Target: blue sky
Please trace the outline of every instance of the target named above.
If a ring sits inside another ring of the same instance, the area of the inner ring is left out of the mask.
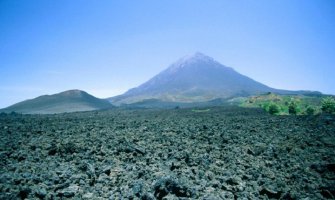
[[[198,0],[144,0],[140,1],[122,0],[100,0],[96,1],[84,0],[30,0],[0,0],[0,108],[5,107],[17,102],[45,94],[51,94],[70,89],[80,89],[102,98],[117,95],[146,81],[167,67],[176,60],[186,55],[201,52],[247,76],[275,88],[295,90],[299,89],[319,91],[335,95],[335,0],[241,0],[235,1],[213,0],[206,1]]]

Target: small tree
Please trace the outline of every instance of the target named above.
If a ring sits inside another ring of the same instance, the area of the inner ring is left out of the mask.
[[[268,112],[273,115],[279,113],[280,109],[278,105],[273,103],[271,104],[270,104],[268,108]]]
[[[315,111],[315,109],[313,107],[309,106],[308,106],[306,110],[306,114],[309,115],[314,115]]]
[[[330,97],[323,98],[321,102],[321,110],[326,113],[335,113],[335,102],[334,98],[333,98],[329,96]]]
[[[288,108],[289,115],[290,114],[296,115],[298,111],[298,108],[296,103],[294,102],[290,102]]]

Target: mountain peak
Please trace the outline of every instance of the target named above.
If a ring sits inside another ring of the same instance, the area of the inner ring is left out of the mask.
[[[200,52],[196,52],[190,56],[192,59],[203,59],[201,60],[206,59],[214,60],[213,59],[212,57],[211,59],[211,57],[204,54]]]
[[[179,69],[190,66],[202,66],[207,65],[205,66],[211,65],[215,65],[220,64],[212,58],[200,52],[196,52],[196,53],[189,55],[187,55],[181,58],[171,65],[170,66],[167,71],[174,72]]]
[[[81,90],[75,89],[71,90],[69,90],[59,93],[59,95],[66,96],[80,97],[87,94],[87,93]]]
[[[215,60],[213,58],[206,55],[200,52],[196,52],[196,53],[189,55],[187,55],[178,60],[177,63],[180,62],[192,62],[207,61],[207,62],[210,61],[215,62]]]

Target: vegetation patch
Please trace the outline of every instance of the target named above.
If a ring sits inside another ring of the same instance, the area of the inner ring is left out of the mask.
[[[335,99],[332,97],[327,97],[323,99],[322,98],[321,105],[321,110],[326,113],[333,114],[335,114]]]
[[[257,96],[253,96],[245,99],[237,104],[242,107],[260,107],[269,113],[275,115],[313,115],[323,113],[335,114],[335,101],[334,97],[328,96],[329,97],[321,96],[316,96],[294,95],[279,95],[272,93],[268,93],[266,94]]]

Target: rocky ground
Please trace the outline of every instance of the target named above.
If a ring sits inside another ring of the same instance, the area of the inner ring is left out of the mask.
[[[335,193],[335,122],[333,116],[271,116],[258,109],[245,109],[233,107],[217,107],[203,112],[190,109],[158,110],[124,110],[118,109],[107,111],[49,115],[34,115],[0,114],[0,199],[149,199],[313,199],[334,199]]]

